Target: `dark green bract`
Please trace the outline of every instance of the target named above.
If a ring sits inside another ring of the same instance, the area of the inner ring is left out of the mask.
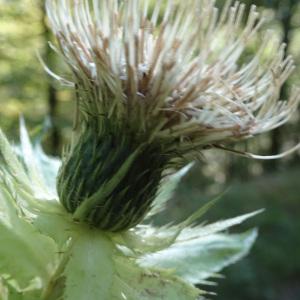
[[[158,144],[149,144],[142,146],[140,141],[135,141],[135,138],[127,135],[112,133],[106,130],[100,134],[95,129],[87,128],[80,136],[77,143],[66,156],[58,176],[57,187],[60,200],[66,210],[73,214],[75,220],[86,222],[101,229],[109,231],[121,231],[132,227],[139,223],[151,207],[161,180],[161,174],[167,162],[167,158]]]

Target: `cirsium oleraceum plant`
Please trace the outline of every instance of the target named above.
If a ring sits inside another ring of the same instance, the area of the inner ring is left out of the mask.
[[[21,145],[16,147],[10,146],[4,135],[0,134],[0,234],[0,298],[17,300],[52,299],[93,300],[204,299],[206,293],[193,285],[206,282],[223,268],[247,254],[256,237],[256,230],[230,235],[222,231],[247,219],[256,213],[209,225],[195,225],[195,221],[209,208],[210,204],[199,210],[184,222],[157,227],[148,224],[152,216],[160,212],[171,197],[176,186],[200,151],[213,147],[222,148],[224,143],[238,141],[271,130],[285,123],[296,109],[299,99],[299,89],[293,89],[289,100],[279,101],[280,88],[294,69],[293,59],[285,54],[285,48],[268,32],[254,55],[250,59],[244,55],[248,46],[258,41],[258,32],[264,21],[253,6],[247,15],[243,4],[228,2],[220,12],[214,5],[214,1],[197,0],[157,2],[152,8],[149,1],[79,0],[46,0],[46,7],[50,25],[57,40],[57,45],[52,47],[70,68],[72,76],[67,79],[53,73],[45,66],[46,70],[59,81],[74,88],[76,107],[72,140],[61,161],[45,156],[38,143],[31,144],[23,122],[21,122]]]

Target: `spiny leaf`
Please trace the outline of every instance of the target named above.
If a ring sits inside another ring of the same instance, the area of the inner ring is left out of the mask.
[[[21,151],[21,157],[24,162],[26,169],[27,174],[31,181],[35,194],[41,198],[57,198],[56,188],[55,185],[55,181],[58,170],[60,164],[59,160],[53,159],[44,155],[39,143],[35,148],[32,146],[25,124],[23,117],[20,122],[20,135],[21,143],[20,147]]]
[[[43,234],[52,238],[56,243],[60,250],[66,242],[71,237],[75,235],[78,226],[73,221],[70,214],[65,211],[61,205],[58,204],[56,205],[57,211],[51,211],[50,209],[53,207],[49,207],[49,211],[50,212],[44,211],[40,211],[33,221],[33,225]]]
[[[48,277],[56,263],[56,258],[57,248],[52,239],[42,235],[29,223],[20,216],[18,208],[15,206],[15,202],[11,195],[1,185],[0,190],[0,274],[8,274],[8,281],[13,280],[21,291],[27,288],[34,279],[37,285],[31,286],[33,290],[42,288],[44,282]]]
[[[178,238],[178,241],[183,240],[203,237],[216,233],[223,231],[231,227],[238,225],[242,223],[248,219],[253,217],[263,212],[263,210],[259,210],[257,211],[243,215],[233,218],[221,221],[206,225],[207,226],[200,225],[192,227],[187,227],[183,230]]]
[[[180,237],[182,232],[193,228],[188,227],[200,218],[219,200],[220,196],[217,197],[200,208],[194,213],[184,221],[178,224],[174,225],[169,225],[158,227],[147,225],[137,226],[133,231],[122,233],[122,239],[125,243],[126,246],[133,250],[138,249],[143,253],[150,252],[155,252],[167,248],[173,244],[178,237]]]
[[[10,176],[14,177],[22,186],[22,188],[31,191],[30,184],[30,182],[23,166],[19,160],[18,159],[14,151],[3,133],[0,128],[0,161],[1,165],[0,166],[0,170],[3,169],[10,174]]]
[[[158,299],[165,300],[197,300],[200,293],[198,289],[165,271],[142,268],[135,264],[127,258],[123,257],[115,257],[117,273],[112,290],[113,294],[113,299],[120,300],[126,299],[135,300],[154,300]]]
[[[180,233],[182,228],[175,227],[177,228],[167,226],[161,227],[156,227],[148,225],[144,225],[142,226],[137,226],[134,230],[125,232],[118,235],[114,237],[117,243],[124,245],[135,252],[139,253],[140,252],[145,253],[158,251],[166,248],[173,244]]]
[[[24,118],[20,118],[20,136],[21,144],[22,158],[24,161],[26,167],[27,173],[32,182],[35,186],[39,185],[41,187],[45,186],[44,185],[40,172],[36,164],[36,162],[29,136],[25,126]]]
[[[216,273],[220,271],[225,267],[235,262],[245,256],[249,251],[257,236],[257,230],[252,230],[242,234],[235,234],[231,235],[223,234],[215,234],[188,240],[176,241],[171,247],[153,254],[149,254],[139,259],[140,264],[145,267],[154,267],[170,269],[174,271],[176,275],[193,284],[199,283],[204,280],[212,276]]]
[[[49,156],[45,154],[40,144],[38,144],[34,146],[33,151],[34,149],[34,154],[37,164],[42,176],[45,183],[48,188],[49,194],[50,192],[53,198],[57,198],[56,183],[56,179],[61,162],[58,158],[52,157]]]
[[[152,210],[148,213],[147,218],[149,218],[157,214],[165,209],[165,206],[167,202],[171,199],[174,194],[175,191],[183,177],[186,175],[193,165],[193,163],[191,163],[180,170],[174,174],[171,175],[164,179],[161,185],[156,198],[152,206]]]

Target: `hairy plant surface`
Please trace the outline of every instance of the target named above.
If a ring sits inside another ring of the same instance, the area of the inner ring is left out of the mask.
[[[253,6],[245,16],[245,6],[237,2],[233,6],[229,0],[220,14],[213,1],[204,0],[168,1],[161,16],[161,0],[150,11],[149,1],[75,0],[46,0],[46,6],[50,24],[57,39],[57,45],[52,47],[70,68],[72,74],[67,79],[53,73],[45,66],[47,72],[64,84],[74,87],[76,107],[72,140],[61,161],[46,156],[38,143],[32,145],[22,120],[20,146],[12,148],[4,136],[0,133],[0,294],[3,299],[121,300],[164,299],[172,300],[197,299],[205,297],[205,293],[194,286],[198,283],[205,283],[222,269],[247,254],[256,237],[256,230],[231,235],[223,231],[256,214],[251,214],[209,225],[196,225],[196,221],[209,209],[213,202],[197,211],[184,222],[168,224],[158,227],[151,225],[151,217],[163,210],[181,178],[188,170],[191,162],[205,149],[214,148],[226,149],[223,144],[247,138],[273,129],[285,123],[296,109],[300,98],[298,89],[293,89],[289,101],[279,101],[280,88],[294,69],[293,59],[285,55],[284,46],[267,35],[254,57],[244,62],[241,57],[256,38],[263,21]],[[249,157],[262,158],[248,153],[238,153]]]

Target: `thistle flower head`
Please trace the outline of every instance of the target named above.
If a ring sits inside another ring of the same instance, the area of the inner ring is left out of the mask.
[[[247,137],[272,129],[284,123],[296,108],[298,93],[294,90],[289,101],[278,101],[280,88],[295,68],[291,56],[285,57],[285,46],[280,44],[272,37],[272,33],[267,33],[258,49],[251,59],[242,59],[247,46],[255,38],[264,20],[252,6],[249,16],[245,16],[245,5],[236,2],[232,7],[229,0],[221,12],[214,6],[214,1],[202,0],[168,1],[161,19],[159,14],[162,1],[158,1],[152,11],[149,10],[149,1],[130,0],[126,1],[104,1],[47,0],[47,9],[51,24],[59,43],[59,50],[74,73],[74,83],[79,94],[79,110],[84,120],[92,118],[111,119],[116,127],[132,129],[135,135],[146,135],[150,140],[159,139],[162,143],[172,140],[168,147],[184,154],[191,149],[205,145],[234,138]],[[266,49],[269,57],[265,59]],[[246,24],[242,22],[247,17]]]
[[[285,46],[274,39],[271,33],[267,33],[255,54],[249,59],[245,50],[257,37],[264,20],[253,6],[247,16],[244,4],[227,2],[223,10],[219,11],[212,0],[165,1],[164,14],[160,16],[162,1],[157,1],[153,9],[149,9],[151,1],[71,0],[46,0],[47,12],[59,45],[57,49],[73,72],[73,83],[77,94],[77,115],[76,120],[77,138],[69,154],[58,181],[58,188],[62,201],[70,212],[85,211],[85,217],[103,228],[111,229],[111,219],[104,224],[103,217],[109,212],[117,219],[124,218],[123,225],[117,224],[116,230],[131,226],[139,221],[150,206],[163,171],[171,163],[189,160],[200,150],[211,145],[248,137],[276,128],[287,121],[296,108],[299,100],[299,91],[294,88],[288,101],[279,101],[280,88],[294,69],[293,59],[285,54]],[[92,198],[89,205],[81,207],[87,198]],[[99,214],[99,210],[105,210],[106,214]],[[76,171],[74,175],[70,175],[72,169]],[[127,223],[128,219],[136,219]]]
[[[292,58],[284,56],[284,47],[266,38],[255,55],[247,61],[243,55],[247,46],[256,36],[262,21],[253,7],[247,19],[244,13],[245,7],[237,2],[232,7],[229,1],[221,13],[214,7],[214,1],[202,0],[168,0],[161,17],[160,0],[150,9],[148,0],[46,0],[47,9],[52,28],[58,40],[58,48],[54,48],[71,68],[73,75],[72,82],[55,75],[46,67],[47,71],[60,80],[75,87],[77,107],[73,139],[61,162],[45,155],[38,142],[32,144],[22,120],[21,124],[21,142],[19,147],[12,147],[0,130],[0,299],[71,299],[134,300],[147,299],[188,300],[204,299],[206,293],[196,288],[193,284],[208,283],[208,279],[247,254],[257,236],[256,229],[240,234],[228,234],[227,229],[255,216],[258,212],[203,226],[194,224],[211,206],[214,201],[201,208],[181,223],[155,227],[151,225],[135,225],[161,211],[188,169],[190,165],[167,177],[168,181],[161,184],[166,169],[183,161],[188,161],[200,150],[209,145],[247,137],[269,130],[284,123],[295,109],[299,98],[295,90],[288,101],[278,101],[279,89],[293,69]],[[265,59],[265,52],[272,55]],[[53,180],[57,176],[56,187]]]

